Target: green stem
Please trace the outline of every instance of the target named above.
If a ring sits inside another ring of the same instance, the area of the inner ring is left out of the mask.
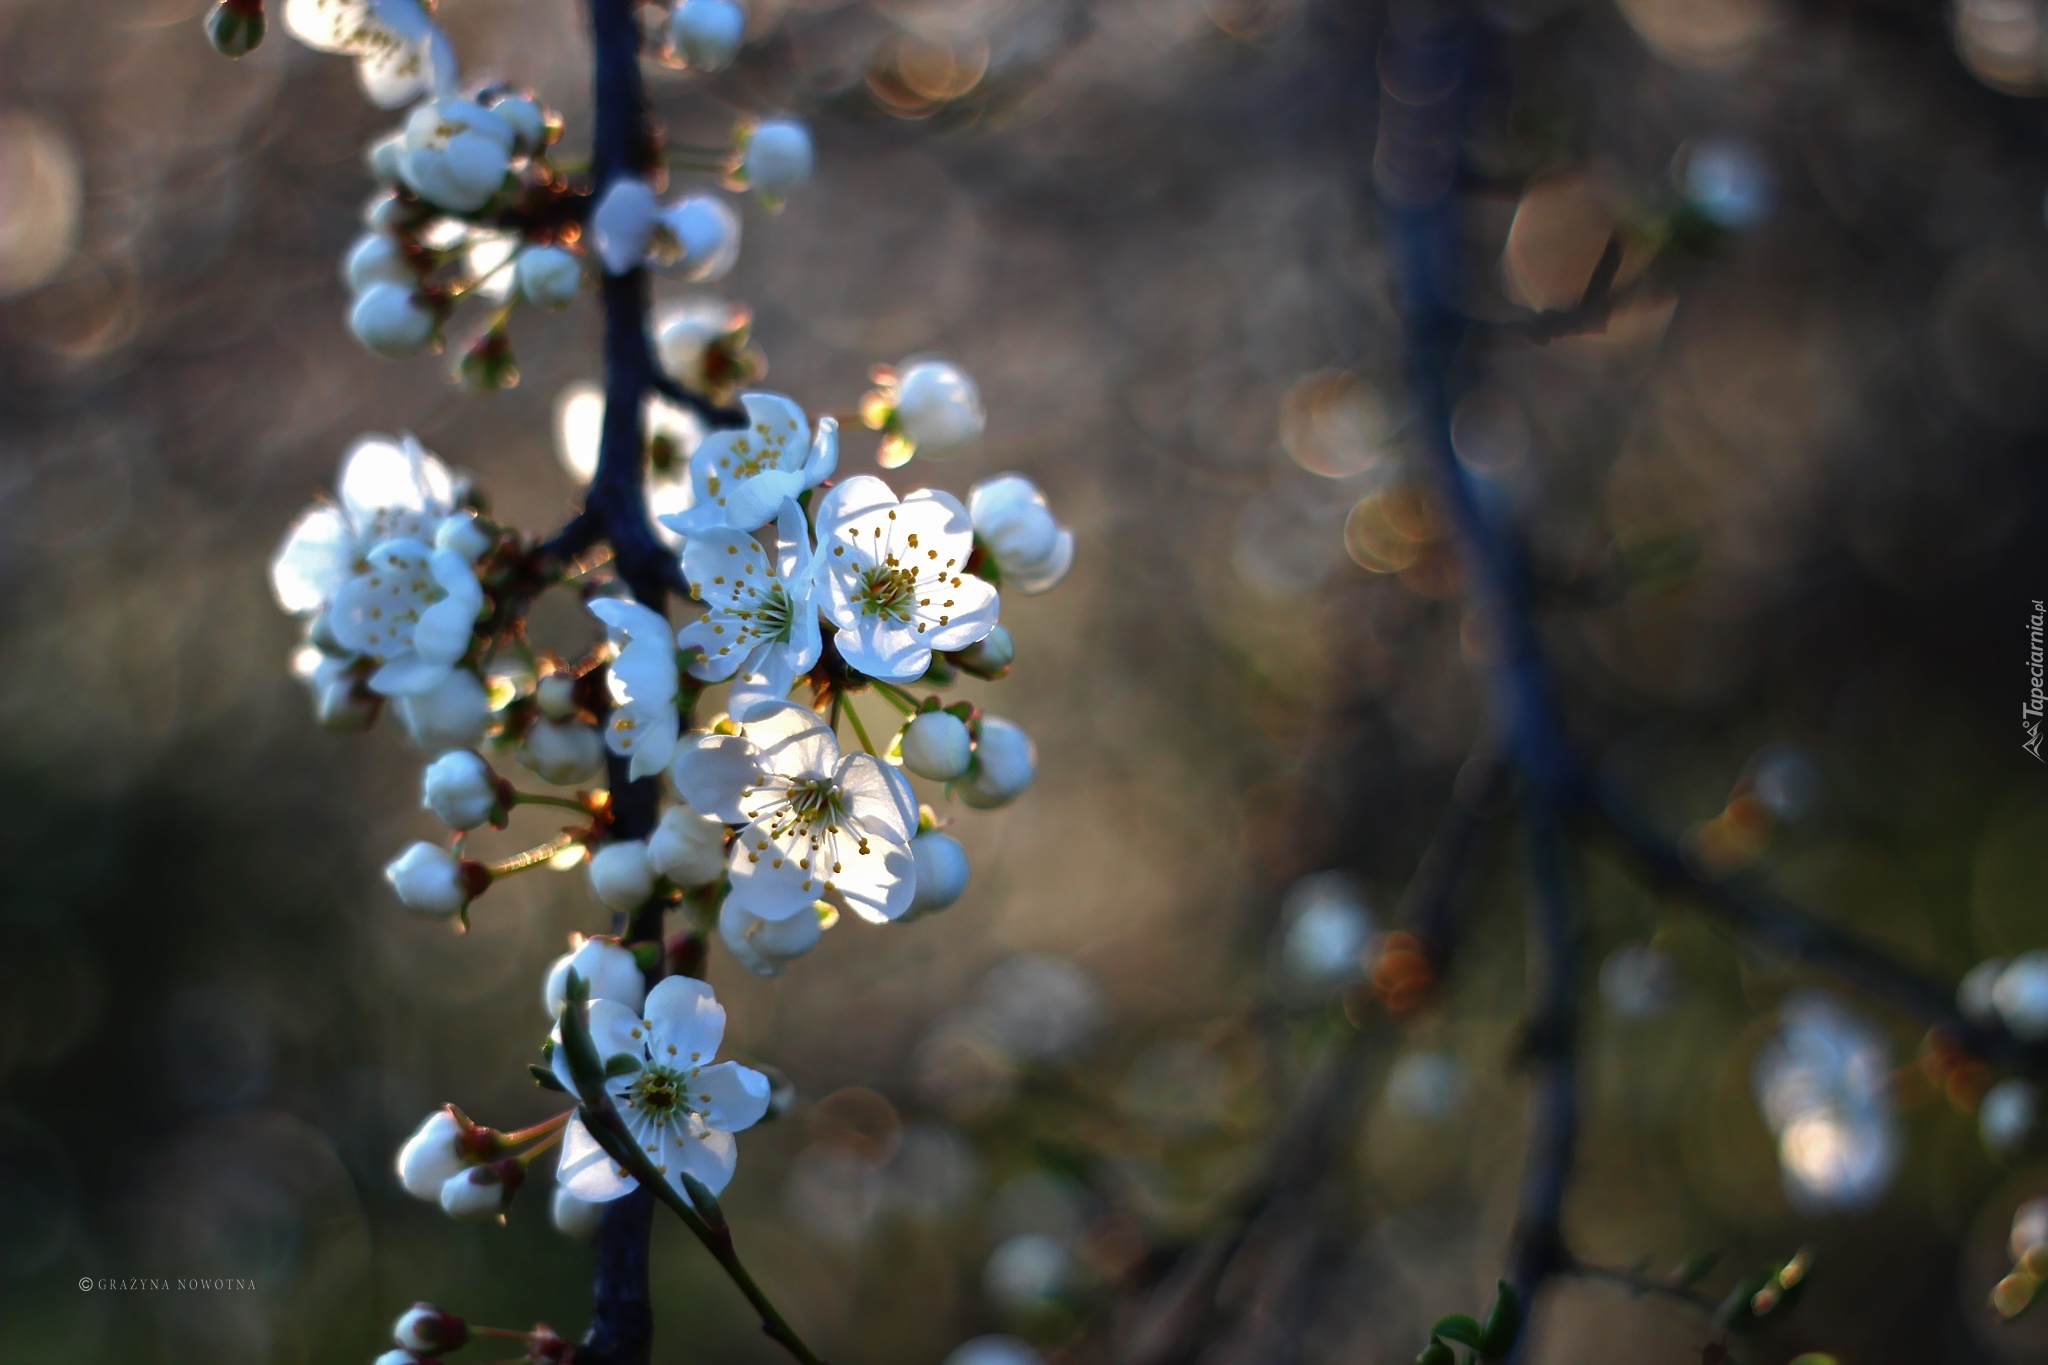
[[[894,684],[872,679],[872,687],[901,713],[907,716],[915,715],[919,708],[918,700]]]
[[[845,702],[844,711],[864,750],[870,754],[877,752],[865,729],[856,709],[849,698]]]
[[[577,799],[516,791],[512,795],[512,806],[535,805],[556,807],[575,811],[586,816],[591,814],[590,809]]]

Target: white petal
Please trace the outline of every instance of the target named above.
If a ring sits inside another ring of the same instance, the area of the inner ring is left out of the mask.
[[[737,635],[735,619],[722,613],[716,617],[707,616],[682,628],[678,633],[678,647],[698,649],[702,656],[692,662],[688,671],[694,677],[707,682],[725,681],[751,662],[763,650],[761,645],[734,645]]]
[[[871,475],[858,475],[834,485],[819,502],[814,510],[820,541],[832,538],[856,519],[876,510],[895,506],[898,500],[885,481]]]
[[[777,538],[776,561],[776,574],[793,596],[799,595],[808,585],[809,575],[814,558],[810,530],[803,508],[793,498],[781,505],[776,517]]]
[[[830,864],[809,870],[800,865],[809,848],[787,848],[776,845],[760,825],[748,825],[736,840],[729,867],[732,900],[741,908],[764,920],[781,921],[799,913],[809,913],[811,905],[822,898]]]
[[[755,537],[735,529],[723,534],[701,534],[691,537],[685,546],[681,562],[697,598],[712,612],[749,608],[770,578],[769,558]]]
[[[930,634],[920,636],[913,624],[855,614],[849,626],[844,624],[834,642],[844,661],[858,672],[886,681],[903,682],[915,681],[928,670],[931,657]]]
[[[691,977],[672,976],[660,981],[648,995],[642,1012],[653,1030],[649,1053],[655,1063],[677,1067],[696,1067],[711,1063],[722,1038],[726,1017],[709,984]]]
[[[861,853],[856,839],[842,834],[833,852],[840,869],[833,876],[833,888],[829,897],[870,923],[889,923],[901,917],[908,909],[916,892],[915,857],[908,846],[887,843],[878,838],[867,841],[867,853]]]
[[[949,582],[942,587],[931,587],[932,606],[919,608],[918,616],[930,626],[923,637],[932,649],[944,651],[962,649],[988,635],[999,619],[1000,603],[998,591],[985,580],[971,574],[960,574],[957,586]],[[947,617],[945,625],[936,624],[940,615]]]
[[[730,1133],[751,1127],[765,1115],[770,1099],[770,1083],[764,1074],[732,1062],[725,1062],[699,1069],[690,1087],[690,1104],[702,1114],[706,1124],[712,1129]]]
[[[736,1140],[728,1133],[711,1130],[700,1136],[693,1135],[673,1137],[668,1159],[670,1183],[687,1196],[681,1185],[679,1172],[687,1171],[714,1195],[720,1194],[729,1183],[736,1164]]]
[[[836,418],[826,415],[820,419],[802,471],[804,487],[814,487],[831,477],[836,469],[838,457],[838,424]]]
[[[628,640],[665,637],[669,629],[668,619],[639,602],[617,597],[599,597],[591,599],[588,605],[593,614]]]
[[[637,1179],[623,1173],[590,1135],[579,1119],[571,1117],[565,1130],[557,1172],[557,1184],[579,1199],[594,1203],[609,1202],[637,1188]]]
[[[344,513],[332,504],[320,503],[308,509],[292,526],[271,563],[271,579],[275,597],[284,610],[293,614],[310,614],[323,608],[355,571],[358,542]]]
[[[429,662],[415,654],[406,653],[381,666],[368,680],[367,687],[383,696],[394,697],[410,696],[430,692],[453,672],[450,664]]]
[[[851,814],[873,835],[895,844],[907,844],[918,826],[914,801],[907,809],[896,786],[889,780],[892,769],[866,752],[846,755],[839,768],[837,780],[849,798]]]
[[[760,769],[790,777],[831,777],[838,767],[840,758],[837,742],[827,721],[807,707],[785,702],[777,706],[760,708],[741,724],[746,737],[758,749]]]
[[[1074,539],[1070,530],[1062,529],[1058,533],[1053,550],[1042,563],[1033,564],[1026,569],[1006,571],[1005,580],[1007,585],[1026,595],[1033,595],[1047,591],[1058,584],[1071,568],[1074,552]]]
[[[743,480],[726,494],[725,519],[728,526],[751,531],[772,521],[782,505],[804,490],[802,473],[779,470],[769,470]]]
[[[469,647],[476,616],[475,606],[454,598],[448,598],[426,609],[421,615],[413,635],[413,649],[420,659],[445,670],[459,661]]]
[[[711,815],[732,825],[747,822],[738,805],[743,790],[757,782],[760,773],[758,751],[742,736],[705,735],[686,742],[671,766],[670,778],[679,795],[695,810]]]

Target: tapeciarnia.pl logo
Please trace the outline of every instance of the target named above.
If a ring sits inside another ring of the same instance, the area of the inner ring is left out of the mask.
[[[2029,696],[2023,705],[2022,722],[2027,736],[2023,744],[2023,749],[2038,761],[2047,762],[2042,752],[2044,711],[2048,711],[2048,689],[2044,689],[2044,674],[2048,674],[2048,663],[2044,663],[2044,621],[2048,621],[2048,605],[2040,599],[2034,599],[2028,626],[2028,670],[2030,681]]]

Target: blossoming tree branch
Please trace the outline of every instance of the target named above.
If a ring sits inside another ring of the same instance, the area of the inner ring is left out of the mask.
[[[734,0],[586,0],[596,68],[588,171],[558,157],[563,121],[522,88],[469,83],[427,0],[271,0],[286,31],[309,47],[350,57],[371,103],[410,112],[366,156],[378,187],[344,263],[351,331],[368,350],[397,361],[445,350],[462,385],[483,393],[517,383],[514,318],[563,308],[591,288],[603,305],[603,384],[594,450],[564,452],[589,480],[581,511],[553,533],[533,536],[491,520],[475,485],[409,436],[365,435],[345,456],[337,486],[292,525],[270,568],[278,602],[306,625],[294,664],[327,728],[368,730],[386,710],[425,756],[422,802],[448,835],[411,844],[385,870],[397,898],[421,916],[463,924],[502,879],[581,865],[610,932],[577,936],[539,990],[553,1027],[531,1072],[565,1104],[551,1120],[498,1132],[449,1105],[427,1116],[396,1157],[403,1188],[460,1219],[499,1219],[536,1169],[551,1170],[553,1223],[596,1244],[596,1296],[587,1337],[573,1346],[548,1328],[479,1327],[425,1303],[403,1314],[381,1365],[418,1365],[484,1335],[519,1341],[528,1359],[608,1365],[647,1361],[653,1334],[647,1247],[653,1203],[663,1203],[700,1238],[779,1343],[802,1362],[818,1359],[746,1270],[717,1201],[735,1171],[740,1135],[789,1101],[769,1072],[718,1058],[726,1013],[700,976],[714,939],[749,971],[771,976],[811,950],[843,912],[885,925],[944,910],[966,891],[969,860],[940,811],[1003,807],[1032,782],[1036,753],[1022,728],[946,693],[962,676],[1001,679],[1014,659],[1000,595],[1048,591],[1068,572],[1074,543],[1029,479],[1006,473],[957,496],[839,472],[839,423],[754,386],[764,371],[744,307],[700,297],[653,316],[650,273],[703,284],[730,272],[740,249],[739,192],[775,210],[810,177],[814,148],[801,120],[766,109],[693,161],[714,183],[674,194],[642,92],[640,63],[658,60],[710,79],[736,59],[747,22]],[[857,407],[885,470],[971,444],[985,424],[976,385],[942,358],[883,368]],[[527,634],[530,607],[548,591],[575,593],[604,639],[571,659]],[[471,855],[472,831],[505,828],[522,805],[558,815],[557,835],[497,861]],[[263,0],[220,0],[205,22],[214,47],[232,57],[254,49],[270,20]]]

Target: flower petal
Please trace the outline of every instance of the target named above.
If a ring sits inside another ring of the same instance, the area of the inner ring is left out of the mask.
[[[578,1118],[571,1118],[565,1128],[557,1172],[557,1184],[576,1197],[589,1202],[607,1202],[637,1189],[637,1180],[617,1166],[598,1144]]]
[[[811,446],[802,469],[804,487],[814,487],[831,477],[836,468],[838,457],[838,423],[836,417],[820,417]]]
[[[895,506],[898,500],[885,481],[871,475],[858,475],[837,484],[825,494],[814,509],[820,542],[836,537],[857,519],[876,510]]]
[[[934,624],[924,637],[932,649],[943,651],[963,649],[988,635],[998,622],[1000,610],[999,594],[993,585],[972,574],[961,574],[943,589],[947,596],[934,599],[933,606],[920,609],[919,616],[935,623],[941,615],[945,618],[944,624]]]
[[[316,612],[326,605],[355,572],[358,543],[352,527],[340,508],[324,502],[313,505],[293,524],[270,565],[272,587],[280,607],[296,616]]]
[[[742,725],[743,732],[759,752],[760,770],[788,777],[829,777],[838,769],[840,756],[836,739],[828,722],[809,708],[785,701],[776,706],[757,709]]]
[[[693,535],[685,545],[682,562],[694,595],[712,613],[746,608],[770,577],[768,556],[754,536],[731,529],[724,535]]]
[[[929,634],[920,635],[915,624],[872,616],[855,615],[850,626],[843,625],[834,642],[842,658],[850,667],[870,677],[896,682],[914,681],[928,670],[931,657]]]
[[[800,849],[778,845],[760,825],[748,825],[736,840],[729,864],[730,897],[737,906],[764,920],[781,921],[799,913],[808,913],[811,906],[824,895],[826,868],[810,869],[801,866],[809,851],[807,846]]]
[[[917,828],[918,819],[914,800],[907,808],[896,786],[889,778],[893,770],[870,754],[854,752],[842,760],[836,778],[849,800],[851,813],[870,833],[891,843],[907,844]]]
[[[419,659],[444,670],[456,664],[468,650],[476,617],[476,609],[472,603],[450,596],[422,612],[414,631],[413,648]]]
[[[803,491],[804,485],[801,473],[776,469],[762,472],[741,481],[726,494],[724,502],[725,522],[729,527],[751,531],[774,519],[778,510],[784,503]]]
[[[1050,590],[1066,576],[1072,565],[1074,553],[1074,539],[1071,530],[1063,529],[1058,533],[1052,552],[1041,562],[1033,564],[1028,568],[1009,571],[1005,577],[1005,584],[1026,595],[1034,595]]]
[[[758,780],[760,771],[758,750],[745,737],[723,735],[694,735],[684,743],[670,770],[670,778],[679,795],[694,809],[734,825],[747,822],[738,805],[743,791]]]
[[[770,1099],[770,1081],[761,1073],[731,1061],[700,1068],[692,1082],[690,1100],[710,1128],[728,1133],[740,1131],[752,1126],[765,1116]]]
[[[688,1192],[681,1185],[680,1172],[687,1171],[714,1195],[720,1194],[729,1183],[736,1165],[736,1141],[730,1133],[711,1130],[701,1135],[670,1135],[666,1163],[669,1182],[688,1198]]]
[[[901,917],[909,908],[916,891],[915,859],[908,846],[887,843],[878,838],[868,840],[864,854],[857,839],[847,834],[840,834],[832,851],[837,866],[828,898],[870,923],[888,923]]]
[[[367,680],[367,687],[381,695],[391,697],[413,696],[431,691],[450,675],[452,664],[432,662],[408,652],[384,664]]]
[[[707,983],[690,977],[671,976],[658,983],[649,993],[642,1012],[652,1032],[648,1053],[656,1063],[681,1068],[703,1066],[715,1056],[725,1027],[725,1012]]]

